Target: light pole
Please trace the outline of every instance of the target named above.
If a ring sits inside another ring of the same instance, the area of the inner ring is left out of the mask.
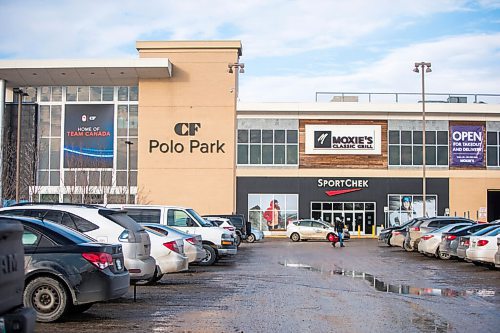
[[[17,125],[17,135],[16,158],[16,203],[19,203],[20,195],[20,157],[21,135],[21,123],[22,107],[23,97],[29,95],[21,89],[16,88],[12,91],[18,95],[18,102]]]
[[[432,72],[431,67],[431,62],[418,62],[420,63],[415,63],[415,67],[413,71],[417,73],[421,72],[422,96],[422,117],[423,121],[422,140],[422,148],[423,152],[422,156],[423,160],[422,162],[423,170],[422,184],[423,204],[423,217],[427,216],[426,215],[426,129],[425,106],[425,73]]]
[[[130,176],[130,160],[131,162],[130,155],[130,149],[133,142],[128,140],[124,142],[127,146],[127,189],[126,204],[129,204],[130,202],[130,186],[131,188],[130,181],[131,177]]]

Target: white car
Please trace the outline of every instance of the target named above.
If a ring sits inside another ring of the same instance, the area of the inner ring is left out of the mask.
[[[182,238],[172,236],[168,236],[150,229],[146,228],[146,230],[151,240],[151,255],[156,261],[156,268],[154,278],[151,280],[152,282],[160,280],[164,274],[188,270],[188,259],[184,252],[184,242]]]
[[[141,223],[145,228],[153,230],[162,234],[184,239],[184,253],[188,258],[188,263],[196,263],[200,261],[205,258],[205,251],[203,248],[202,239],[200,235],[194,235],[188,234],[170,227],[161,224],[155,223]]]
[[[447,225],[427,233],[422,236],[418,245],[418,251],[426,255],[430,255],[434,256],[439,257],[439,245],[440,247],[442,233],[454,231],[470,225],[465,223],[459,223]]]
[[[302,240],[308,239],[315,240],[328,240],[329,234],[336,234],[334,228],[328,224],[320,221],[314,220],[309,220],[298,220],[290,222],[287,226],[286,234],[288,238],[295,242]]]
[[[204,249],[205,249],[205,258],[198,264],[203,265],[212,265],[223,256],[232,256],[237,254],[237,248],[234,237],[225,229],[218,227],[214,227],[200,216],[197,212],[190,208],[174,206],[148,205],[133,205],[121,204],[119,205],[107,205],[109,206],[124,209],[127,215],[140,223],[146,222],[163,224],[169,226],[186,233],[201,235]]]
[[[222,228],[226,230],[232,234],[235,239],[239,237],[236,232],[236,228],[231,222],[229,219],[220,217],[204,217],[204,219],[210,222],[215,222],[217,226]]]
[[[264,239],[264,235],[263,231],[260,230],[253,227],[252,226],[250,236],[249,234],[246,240],[247,242],[252,243],[256,241],[260,241]]]
[[[44,220],[49,220],[66,226],[81,232],[103,243],[118,243],[122,245],[125,266],[129,272],[131,281],[146,280],[151,279],[154,275],[156,265],[155,260],[150,254],[151,250],[151,244],[150,239],[146,231],[140,225],[130,218],[120,210],[104,208],[99,206],[71,204],[39,204],[21,204],[3,208],[0,209],[0,214],[32,217]]]
[[[470,236],[470,245],[466,252],[466,260],[472,262],[476,264],[482,263],[494,267],[495,265],[495,256],[498,250],[498,240],[500,237],[500,228],[497,228],[481,236]]]

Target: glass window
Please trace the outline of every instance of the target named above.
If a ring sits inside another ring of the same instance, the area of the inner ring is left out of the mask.
[[[398,144],[400,143],[399,136],[400,132],[398,131],[389,131],[389,144]]]
[[[77,99],[77,87],[73,86],[69,86],[67,87],[66,88],[66,101],[76,101]]]
[[[286,131],[287,135],[287,143],[298,143],[298,131],[296,130],[288,130]]]
[[[87,86],[79,86],[77,91],[78,93],[78,101],[89,101],[89,87]]]
[[[498,148],[493,146],[489,147],[487,147],[487,165],[490,166],[498,166]]]
[[[275,137],[274,139],[275,143],[285,143],[285,130],[275,130]]]
[[[436,147],[434,146],[427,146],[426,144],[426,164],[429,165],[436,165]]]
[[[139,223],[161,223],[161,210],[159,209],[141,209],[127,208],[127,215],[131,217],[134,220]]]
[[[446,131],[438,131],[437,134],[437,144],[442,145],[448,145],[448,132]]]
[[[60,105],[54,105],[52,106],[51,107],[51,118],[50,116],[51,122],[51,134],[49,134],[53,137],[60,137],[61,135],[61,115],[62,109]]]
[[[39,241],[41,237],[40,234],[36,233],[33,231],[26,229],[26,226],[23,232],[22,240],[23,246],[37,246]]]
[[[410,131],[401,131],[401,143],[404,144],[411,144],[412,142],[412,132]]]
[[[421,144],[423,143],[422,132],[420,131],[413,131],[413,144]]]
[[[127,101],[129,100],[128,95],[128,87],[119,87],[118,90],[118,101]]]
[[[132,101],[138,101],[138,87],[136,86],[132,86],[131,88],[130,86],[129,96],[129,100]]]
[[[429,144],[436,144],[436,132],[434,131],[426,131],[426,145]]]
[[[62,100],[62,87],[60,86],[56,86],[52,87],[52,101],[55,102],[61,102]]]
[[[287,224],[294,220],[298,219],[298,194],[248,194],[248,205],[249,209],[248,214],[249,220],[253,227],[263,231],[276,230],[285,230]]]
[[[248,143],[248,130],[238,130],[238,143]]]
[[[81,232],[86,232],[98,229],[99,227],[91,222],[87,220],[73,214],[69,213],[68,215],[70,216],[75,225],[77,230]]]
[[[60,184],[60,172],[58,171],[51,171],[50,174],[50,186],[59,186]]]
[[[117,117],[117,135],[120,136],[127,136],[128,122],[128,109],[127,105],[120,105],[118,106]]]
[[[238,155],[238,159],[237,163],[240,164],[248,164],[248,145],[244,145],[238,144],[238,149],[237,153]]]
[[[274,148],[275,148],[274,151],[275,154],[274,159],[274,164],[284,164],[286,163],[285,156],[285,146],[283,145],[275,145]]]
[[[102,97],[102,87],[90,87],[90,101],[101,101]]]
[[[171,226],[184,227],[191,227],[193,222],[186,212],[180,210],[170,209],[169,208],[167,215],[167,225]]]
[[[40,135],[41,137],[45,137],[50,136],[50,106],[46,105],[42,105],[40,106],[39,117],[39,125]]]
[[[40,186],[48,186],[49,184],[49,172],[47,171],[38,171],[38,175],[37,184]]]
[[[401,164],[404,165],[412,165],[412,147],[410,146],[401,146]]]
[[[250,143],[261,143],[261,131],[259,130],[250,130]]]
[[[40,101],[43,102],[49,102],[51,97],[51,87],[41,87],[40,90]]]
[[[486,157],[487,162],[487,166],[499,166],[500,164],[499,154],[500,150],[500,132],[492,131],[488,131],[486,140],[487,144],[486,149],[487,156]]]
[[[414,146],[413,149],[413,164],[416,165],[421,165],[423,160],[423,151],[422,146]]]
[[[114,99],[114,88],[112,87],[102,87],[102,100],[105,101],[113,101]]]
[[[60,169],[60,145],[61,139],[59,138],[53,138],[52,140],[51,138],[50,153],[50,169]]]
[[[287,159],[287,164],[298,164],[298,146],[296,145],[287,145],[287,153],[286,151]]]
[[[129,135],[132,136],[137,136],[138,134],[138,106],[136,105],[130,105],[129,108]]]
[[[250,164],[261,164],[261,146],[259,145],[251,145],[250,148]]]
[[[262,148],[262,164],[273,164],[273,146],[271,145],[263,145]]]

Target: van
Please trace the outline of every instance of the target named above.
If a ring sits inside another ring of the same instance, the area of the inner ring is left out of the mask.
[[[149,205],[139,205],[113,204],[106,207],[120,208],[125,210],[127,215],[139,223],[157,223],[169,226],[189,234],[196,234],[201,235],[203,247],[206,255],[204,259],[201,260],[200,265],[212,265],[224,256],[232,256],[237,254],[237,248],[234,237],[229,232],[224,229],[219,227],[215,227],[202,218],[196,211],[190,208],[175,206]]]

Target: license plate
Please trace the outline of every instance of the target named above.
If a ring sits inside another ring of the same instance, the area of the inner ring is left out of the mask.
[[[116,263],[117,270],[122,270],[123,266],[121,261],[120,259],[116,259],[115,263]]]

